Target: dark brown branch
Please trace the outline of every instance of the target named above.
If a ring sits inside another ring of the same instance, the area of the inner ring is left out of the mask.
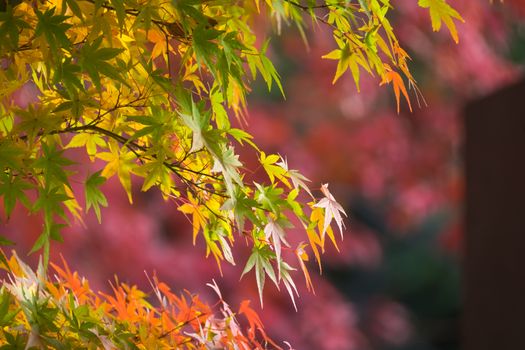
[[[151,22],[155,24],[163,33],[181,42],[186,42],[191,39],[191,35],[187,35],[181,25],[177,22],[170,22],[152,19]],[[140,14],[140,10],[136,9],[128,8],[124,10],[126,14],[131,16],[136,17]],[[102,3],[101,6],[103,8],[112,11],[117,11],[114,7],[106,3]],[[83,0],[91,3],[95,5],[95,0]]]
[[[301,9],[306,11],[318,9],[324,9],[332,7],[345,7],[343,2],[339,4],[326,4],[310,6],[303,5],[299,3],[292,0],[282,0]]]
[[[59,134],[79,132],[86,131],[90,131],[104,135],[113,139],[122,144],[132,152],[133,152],[138,159],[152,159],[140,154],[138,151],[146,153],[148,148],[130,140],[109,130],[100,127],[96,125],[85,124],[81,126],[71,127],[51,132],[50,134]],[[163,165],[176,175],[184,183],[188,186],[188,188],[194,187],[220,197],[229,198],[229,196],[223,194],[203,187],[191,180],[181,174],[181,172],[188,172],[214,179],[215,180],[219,180],[219,178],[215,176],[183,167],[177,164],[172,164],[164,160]]]

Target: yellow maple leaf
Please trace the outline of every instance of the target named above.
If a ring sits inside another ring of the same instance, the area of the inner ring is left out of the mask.
[[[431,19],[432,27],[434,31],[439,31],[441,27],[443,21],[449,30],[452,37],[457,44],[460,41],[457,33],[457,29],[453,19],[456,19],[464,23],[464,20],[458,12],[449,5],[447,4],[445,0],[419,0],[418,5],[424,8],[429,8],[430,15]]]
[[[107,163],[101,174],[104,178],[108,179],[117,173],[120,182],[128,196],[130,203],[132,203],[131,178],[131,172],[135,165],[134,161],[136,157],[132,152],[127,152],[114,146],[110,146],[110,152],[101,152],[96,155],[96,157],[107,162]]]
[[[198,200],[194,198],[192,194],[188,192],[188,202],[178,207],[178,210],[185,214],[192,214],[193,238],[193,244],[195,245],[197,236],[200,229],[205,227],[207,224],[206,218],[207,219],[206,213],[202,211],[203,206],[199,204]]]

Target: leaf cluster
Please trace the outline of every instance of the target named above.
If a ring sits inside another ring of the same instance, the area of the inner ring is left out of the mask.
[[[278,30],[287,23],[296,25],[304,34],[308,21],[330,28],[337,48],[324,57],[338,61],[334,82],[349,68],[357,85],[363,70],[393,85],[398,105],[401,93],[409,101],[403,78],[416,87],[407,65],[408,55],[401,47],[388,18],[392,5],[389,0],[301,2],[294,0],[241,0],[232,2],[191,0],[166,1],[162,0],[48,0],[8,4],[0,16],[0,188],[6,221],[17,202],[42,217],[45,225],[32,250],[43,250],[45,267],[49,258],[50,240],[62,241],[61,228],[72,220],[81,220],[91,207],[100,222],[103,216],[101,208],[109,205],[102,186],[108,178],[117,177],[132,203],[133,197],[132,182],[140,182],[142,192],[156,187],[166,200],[172,201],[192,222],[194,240],[201,235],[206,245],[206,255],[212,255],[220,266],[223,261],[236,264],[231,248],[239,237],[253,248],[243,273],[254,270],[261,299],[266,276],[278,286],[284,285],[293,300],[297,290],[291,275],[298,263],[308,286],[312,287],[306,262],[312,253],[320,268],[326,240],[337,243],[331,225],[335,221],[342,234],[342,208],[323,184],[321,198],[314,197],[307,184],[308,180],[277,154],[266,154],[258,148],[248,133],[233,126],[234,118],[243,120],[251,82],[260,75],[270,89],[275,85],[283,92],[279,75],[269,56],[268,39],[258,38],[252,27],[257,17],[271,18]],[[429,7],[434,30],[439,30],[442,20],[456,39],[453,18],[462,19],[444,0],[421,0],[420,6]],[[253,182],[235,150],[239,145],[253,148],[267,177],[266,183]],[[12,100],[12,94],[25,85],[33,85],[38,91],[38,101],[22,109]],[[82,172],[73,166],[69,149],[83,149],[96,170]],[[286,236],[294,224],[303,230],[302,243],[292,245]],[[83,178],[81,191],[70,183],[73,176]]]
[[[266,335],[259,317],[247,302],[243,302],[236,313],[223,299],[216,284],[208,285],[217,292],[219,300],[215,306],[210,306],[202,301],[195,295],[188,292],[178,295],[171,291],[167,285],[153,278],[151,297],[136,287],[117,282],[113,285],[111,294],[97,293],[90,289],[88,281],[72,271],[64,262],[63,266],[52,264],[55,275],[54,279],[47,278],[42,264],[35,272],[14,254],[8,260],[1,250],[2,260],[0,267],[9,272],[9,282],[5,282],[0,289],[0,349],[30,349],[35,348],[58,349],[206,349],[214,348],[241,349],[256,349],[281,348]]]

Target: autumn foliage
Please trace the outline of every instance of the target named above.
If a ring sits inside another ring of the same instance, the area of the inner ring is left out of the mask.
[[[235,314],[221,298],[217,285],[212,285],[220,300],[218,313],[212,318],[210,309],[191,294],[176,295],[153,278],[151,284],[160,306],[150,307],[143,293],[122,283],[114,285],[114,296],[94,294],[70,269],[53,265],[58,281],[46,278],[51,240],[62,241],[62,228],[73,220],[81,222],[91,209],[103,225],[103,208],[110,205],[101,187],[110,178],[117,177],[131,204],[134,197],[132,182],[139,181],[143,192],[155,189],[191,221],[193,240],[201,236],[206,244],[206,256],[212,255],[221,270],[221,263],[237,264],[232,248],[237,241],[246,242],[252,251],[241,274],[254,273],[262,307],[264,286],[268,279],[287,291],[294,305],[298,292],[291,272],[299,268],[309,289],[314,289],[306,261],[313,258],[321,270],[321,258],[328,242],[337,247],[337,232],[343,237],[345,212],[324,183],[319,192],[309,188],[308,179],[277,154],[265,154],[242,127],[250,85],[259,75],[269,89],[277,87],[284,96],[280,77],[267,53],[269,42],[251,27],[258,18],[268,19],[279,32],[285,22],[294,24],[304,36],[308,23],[325,26],[331,31],[336,48],[323,57],[337,61],[334,83],[349,69],[358,88],[361,71],[378,77],[381,84],[392,84],[399,111],[402,97],[411,106],[408,90],[419,91],[408,67],[409,56],[401,46],[387,17],[393,6],[386,0],[378,1],[303,3],[287,0],[239,1],[229,5],[221,1],[95,0],[74,0],[35,2],[1,1],[0,26],[0,191],[3,201],[3,219],[8,220],[17,203],[44,220],[42,231],[31,252],[42,252],[42,266],[35,275],[14,256],[3,264],[11,273],[11,283],[6,282],[3,305],[15,315],[5,322],[18,322],[28,327],[18,334],[4,333],[6,341],[53,346],[86,341],[96,347],[112,341],[110,347],[219,346],[249,348],[271,344],[256,314],[244,300],[237,314],[247,316],[249,327],[243,334],[238,326]],[[418,5],[429,9],[433,30],[440,30],[443,23],[457,42],[455,22],[462,17],[443,0],[421,0]],[[250,148],[258,157],[259,169],[245,169],[235,150],[238,146]],[[36,88],[33,102],[25,106],[15,104],[11,95],[28,84]],[[68,154],[68,149],[81,149],[91,164],[82,168]],[[294,226],[302,228],[302,236],[289,239],[287,231]],[[265,176],[264,182],[254,180],[257,173]],[[36,321],[40,328],[36,334],[31,327]],[[84,317],[89,326],[80,327]],[[56,326],[67,321],[68,328]]]
[[[112,294],[96,293],[91,290],[88,281],[69,269],[65,261],[61,267],[52,263],[52,278],[47,278],[42,264],[34,271],[21,261],[14,252],[8,260],[2,253],[2,269],[8,271],[8,280],[3,283],[0,299],[0,341],[3,349],[37,348],[76,349],[113,349],[117,348],[134,349],[206,349],[212,348],[251,349],[263,349],[270,345],[279,348],[266,334],[259,318],[247,301],[243,301],[235,313],[223,299],[216,283],[208,285],[217,293],[218,302],[211,306],[201,301],[198,296],[186,291],[179,295],[174,293],[165,283],[159,282],[155,276],[151,278],[154,300],[148,300],[148,295],[134,287],[117,281],[112,285]],[[247,326],[241,326],[238,319],[242,317]]]

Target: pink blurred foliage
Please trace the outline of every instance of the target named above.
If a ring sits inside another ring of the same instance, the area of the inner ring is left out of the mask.
[[[380,298],[373,301],[365,325],[375,341],[399,346],[407,342],[413,335],[414,331],[410,322],[409,314],[405,307],[394,301],[384,298]]]
[[[33,82],[28,82],[23,85],[11,95],[11,99],[14,104],[20,108],[24,109],[28,107],[32,102],[33,104],[38,102],[38,89]]]
[[[345,232],[344,240],[339,244],[339,253],[332,247],[327,248],[327,253],[324,258],[324,263],[332,267],[343,266],[349,266],[358,267],[365,270],[372,270],[378,268],[382,262],[382,250],[381,245],[377,238],[375,232],[357,222],[351,225],[351,230]]]

